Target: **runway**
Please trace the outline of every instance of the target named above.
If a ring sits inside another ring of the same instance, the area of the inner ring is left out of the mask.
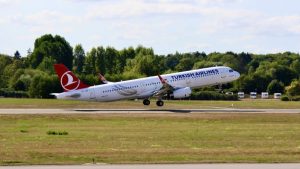
[[[128,165],[130,164],[120,165],[75,165],[65,165],[61,166],[55,165],[31,166],[8,166],[0,167],[0,169],[53,169],[51,168],[60,169],[71,169],[69,168],[76,169],[184,169],[237,169],[298,169],[300,168],[300,164],[294,163],[288,163],[286,164],[152,164],[148,165],[148,164],[144,165],[138,164]]]
[[[225,108],[223,109],[0,109],[0,114],[89,114],[120,113],[172,113],[291,113],[295,114],[300,113],[300,109],[231,109]]]

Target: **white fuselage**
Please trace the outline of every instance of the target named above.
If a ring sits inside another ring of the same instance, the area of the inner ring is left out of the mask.
[[[55,95],[59,99],[82,100],[99,101],[112,101],[124,99],[145,98],[151,97],[157,91],[161,89],[163,85],[160,80],[158,76],[149,77],[132,80],[93,86],[87,88],[65,92]],[[240,74],[228,67],[221,66],[219,67],[213,67],[182,72],[163,75],[160,76],[167,81],[167,83],[175,88],[182,88],[187,87],[194,88],[198,88],[206,86],[222,84],[230,82],[235,80],[239,78]]]

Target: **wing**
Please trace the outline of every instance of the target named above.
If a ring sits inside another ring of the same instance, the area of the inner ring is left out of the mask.
[[[161,89],[160,89],[154,93],[154,96],[162,97],[163,95],[171,93],[176,89],[168,83],[166,83],[168,82],[159,75],[158,76],[162,84],[163,85]]]

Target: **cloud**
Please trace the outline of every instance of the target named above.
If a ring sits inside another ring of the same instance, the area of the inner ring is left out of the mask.
[[[4,24],[6,21],[6,19],[2,18],[0,18],[0,24]]]
[[[0,8],[7,8],[9,6],[14,6],[20,3],[22,1],[18,0],[0,0]]]
[[[24,32],[26,31],[31,34],[32,37],[36,37],[46,33],[59,34],[64,34],[72,32],[75,28],[77,24],[81,22],[80,18],[75,17],[77,16],[68,15],[59,11],[42,10],[35,13],[31,13],[27,14],[20,13],[14,16],[10,17],[7,21],[7,25],[11,25],[13,24],[19,26],[23,31]]]
[[[232,32],[240,32],[249,36],[254,36],[252,35],[261,36],[287,36],[300,35],[300,15],[275,16],[270,16],[265,14],[261,12],[250,11],[246,10],[233,10],[229,11],[225,9],[221,8],[211,8],[206,10],[206,11],[202,13],[206,19],[199,24],[199,28],[198,33],[206,33],[210,34],[223,33],[223,34],[230,33],[232,36]]]
[[[151,35],[151,32],[147,26],[142,24],[134,24],[126,22],[121,22],[123,23],[118,23],[113,27],[117,30],[120,30],[120,32],[118,36],[118,39],[127,40],[138,40],[145,39]]]
[[[209,5],[223,5],[234,4],[243,2],[245,0],[194,0],[195,3]]]
[[[78,17],[66,15],[63,13],[56,11],[55,11],[44,10],[36,13],[25,15],[20,15],[20,14],[14,17],[13,16],[13,21],[21,22],[23,24],[27,25],[44,26],[48,26],[50,25],[68,23],[73,22],[77,22],[80,20],[76,19]],[[58,26],[60,25],[56,25]]]
[[[294,35],[296,34],[300,35],[300,16],[298,15],[292,15],[288,16],[278,16],[270,17],[262,20],[257,24],[262,27],[258,27],[258,31],[263,32],[261,33],[266,33],[274,35],[283,36],[290,35],[290,34]]]
[[[139,17],[152,17],[156,15],[164,16],[165,15],[192,15],[210,17],[216,16],[227,17],[241,17],[245,14],[249,14],[250,12],[246,10],[239,9],[233,10],[218,6],[212,5],[206,5],[209,4],[223,4],[228,3],[239,2],[242,0],[185,0],[187,1],[179,0],[151,0],[147,1],[139,0],[118,0],[110,2],[102,1],[98,3],[93,3],[93,6],[87,9],[87,19],[121,19]]]
[[[242,8],[238,9],[225,8],[224,6],[217,6],[231,3],[242,3],[244,0],[165,0],[154,0],[150,1],[132,0],[122,0],[120,1],[114,1],[110,3],[102,1],[89,10],[86,18],[101,19],[122,19],[136,17],[141,17],[157,15],[189,15],[191,14],[200,18],[198,23],[200,32],[213,34],[219,32],[236,30],[255,35],[265,35],[282,36],[300,33],[300,16],[295,15],[287,16],[268,16],[261,11],[260,12],[253,10],[246,10]]]
[[[259,0],[254,1],[236,0],[108,0],[57,0],[46,2],[35,1],[7,0],[0,0],[0,23],[4,31],[9,32],[14,27],[19,26],[20,34],[25,34],[32,37],[46,33],[57,33],[62,35],[71,37],[70,40],[85,41],[92,46],[101,43],[105,43],[120,46],[135,43],[145,44],[156,47],[161,51],[165,50],[174,51],[181,49],[189,51],[203,49],[213,51],[217,49],[221,50],[225,48],[237,48],[245,44],[253,44],[259,46],[265,43],[273,43],[275,37],[279,40],[292,38],[299,39],[300,33],[300,15],[292,12],[286,8],[280,12],[274,8],[266,9]],[[56,6],[61,4],[66,5],[66,8]],[[268,46],[261,50],[267,50]]]
[[[3,5],[7,5],[11,3],[13,1],[9,0],[0,0],[0,5],[2,6]]]
[[[188,44],[184,46],[184,50],[187,52],[202,51],[211,51],[212,49],[212,45],[208,43],[190,43],[192,44]]]
[[[170,0],[149,1],[131,0],[123,0],[121,1],[114,1],[109,3],[105,2],[101,2],[97,4],[88,10],[88,15],[87,13],[88,18],[122,18],[142,16],[152,14],[188,14],[197,13],[199,14],[208,12],[203,8],[198,6],[188,1]]]
[[[213,47],[208,42],[211,38],[217,40],[221,44],[227,46],[228,48],[238,46],[241,44],[246,44],[250,41],[258,41],[262,38],[284,37],[300,35],[300,16],[296,15],[278,15],[266,13],[262,10],[258,10],[240,6],[244,0],[150,0],[146,1],[138,0],[117,0],[108,3],[104,1],[97,3],[93,3],[93,7],[89,8],[86,18],[99,21],[107,20],[112,23],[123,21],[127,23],[116,27],[115,29],[118,34],[116,39],[123,40],[139,40],[143,42],[156,41],[172,42],[177,41],[183,45],[186,50],[200,49],[211,50]],[[166,22],[166,20],[170,22],[168,26],[157,29],[159,23]],[[238,2],[238,6],[231,6],[227,4],[232,4],[236,5]],[[195,40],[196,36],[203,40]],[[194,45],[186,45],[191,43],[195,41]],[[174,41],[173,37],[176,37]]]

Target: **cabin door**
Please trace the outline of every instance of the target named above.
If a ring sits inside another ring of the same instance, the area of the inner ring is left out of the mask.
[[[96,96],[95,91],[94,89],[89,89],[90,99],[91,100],[96,100]]]

